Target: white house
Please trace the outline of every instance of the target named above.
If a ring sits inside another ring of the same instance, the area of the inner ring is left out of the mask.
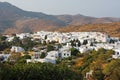
[[[49,52],[48,52],[46,57],[44,58],[54,59],[58,58],[58,51],[51,51]]]
[[[59,57],[63,59],[64,58],[71,57],[71,54],[70,47],[68,47],[64,46],[63,48],[59,49]]]
[[[9,42],[13,41],[14,37],[9,37],[5,40]]]
[[[38,53],[34,53],[37,55],[33,57],[31,58],[33,59],[27,59],[26,61],[27,63],[32,62],[32,63],[39,62],[43,63],[44,62],[49,62],[55,64],[58,57],[58,51],[52,51],[48,52],[46,57],[43,59],[40,58],[40,54]]]
[[[11,52],[24,52],[25,51],[22,47],[16,46],[12,46],[11,50],[10,48]]]
[[[84,45],[80,47],[79,48],[80,53],[84,53],[88,51],[90,51],[94,49],[94,47]]]
[[[32,63],[39,62],[43,63],[44,62],[49,62],[55,64],[57,59],[59,58],[63,58],[61,59],[66,58],[71,56],[71,54],[70,47],[63,46],[65,47],[62,48],[58,51],[52,51],[48,52],[46,57],[43,59],[40,58],[40,54],[39,53],[35,53],[32,58],[33,59],[27,59],[26,61],[27,63],[32,62]]]
[[[113,56],[112,54],[112,58],[117,59],[119,58],[120,60],[120,49],[115,49],[115,51],[114,49],[115,53]]]
[[[58,51],[51,51],[49,52],[48,52],[46,57],[44,59],[45,62],[49,62],[55,64],[57,59],[59,56],[58,55]]]
[[[11,54],[0,54],[0,57],[4,58],[3,59],[3,61],[7,61]]]
[[[59,57],[63,59],[64,58],[71,57],[71,49],[70,51],[71,47],[70,43],[67,43],[67,45],[62,47],[63,48],[60,48],[58,52],[59,52]]]
[[[32,63],[41,62],[41,63],[45,62],[45,59],[26,59],[27,64],[28,63]]]
[[[29,33],[20,33],[22,34],[17,34],[15,35],[21,39],[23,39],[27,37],[31,37],[31,34]]]

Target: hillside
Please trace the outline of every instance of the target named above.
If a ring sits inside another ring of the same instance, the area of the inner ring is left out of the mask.
[[[6,34],[11,33],[9,34],[14,33],[30,32],[35,32],[39,30],[53,30],[57,28],[59,26],[60,27],[58,24],[49,20],[45,20],[35,19],[27,19],[25,20],[17,20],[15,24],[15,27],[9,28],[8,28],[3,32]]]
[[[120,22],[114,22],[116,23],[111,23],[97,24],[89,24],[81,25],[77,26],[79,25],[75,26],[70,26],[58,29],[55,31],[66,32],[72,32],[77,31],[75,32],[82,31],[96,31],[105,32],[112,36],[116,37],[120,37]]]
[[[80,15],[82,14],[72,15],[67,15],[69,14],[63,15],[50,15],[39,12],[26,11],[19,8],[9,3],[5,2],[0,2],[0,33],[10,34],[14,33],[29,32],[33,32],[43,30],[55,30],[55,29],[68,26],[73,25],[77,26],[78,25],[89,24],[101,23],[105,23],[120,22],[120,18],[114,18],[110,17],[102,18],[97,18],[88,16]]]
[[[88,24],[102,23],[109,23],[116,22],[120,22],[120,18],[116,18],[108,17],[98,18],[87,16],[82,15],[78,14],[76,15],[58,15],[57,18],[65,22],[70,25],[75,25]]]
[[[42,30],[40,29],[47,30],[50,28],[53,29],[51,28],[64,26],[67,24],[62,21],[58,19],[54,16],[45,14],[44,13],[36,12],[25,11],[15,6],[10,4],[11,3],[4,2],[0,2],[0,32],[11,33],[12,31],[12,34],[15,30],[15,33],[22,32],[28,32],[36,30],[34,29]]]

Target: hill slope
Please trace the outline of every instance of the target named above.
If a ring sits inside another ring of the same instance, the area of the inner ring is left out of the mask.
[[[58,15],[57,18],[61,20],[66,22],[67,24],[71,25],[75,25],[88,24],[101,23],[109,23],[116,22],[120,22],[120,18],[114,18],[110,17],[98,18],[87,16],[82,15],[78,14],[76,15]]]
[[[66,32],[73,32],[76,31],[74,32],[83,31],[93,31],[97,32],[95,31],[99,32],[97,31],[104,32],[105,32],[112,36],[116,37],[120,37],[120,22],[114,22],[116,23],[111,23],[97,24],[87,24],[83,25],[71,26],[66,27],[58,29],[55,31]]]
[[[57,27],[65,26],[66,24],[66,23],[58,19],[54,16],[45,14],[43,13],[35,12],[25,11],[16,7],[17,6],[14,6],[6,2],[0,2],[0,32],[5,32],[9,33],[6,31],[13,32],[12,30],[13,28],[13,30],[16,29],[16,32],[27,32],[32,31],[32,28],[41,29],[44,27],[46,28],[43,28],[47,30],[47,28],[51,27],[49,26]],[[19,29],[20,28],[22,29]]]

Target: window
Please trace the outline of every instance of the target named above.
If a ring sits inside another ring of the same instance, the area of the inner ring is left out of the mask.
[[[119,55],[119,52],[117,52],[117,55]]]
[[[69,54],[66,55],[69,56]]]

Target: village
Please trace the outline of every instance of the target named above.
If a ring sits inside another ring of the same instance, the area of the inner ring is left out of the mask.
[[[120,7],[120,0],[21,0],[23,1],[17,0],[0,0],[0,80],[120,80],[120,13],[119,9]]]
[[[67,58],[72,56],[71,49],[72,48],[73,48],[79,51],[80,54],[83,54],[88,51],[96,50],[96,51],[101,48],[103,48],[107,50],[113,50],[115,52],[112,56],[111,58],[118,59],[120,58],[120,42],[119,38],[114,37],[110,37],[108,34],[100,32],[70,32],[66,33],[60,32],[54,32],[42,31],[38,31],[40,32],[32,33],[24,33],[12,35],[4,35],[6,38],[5,42],[11,42],[15,39],[13,38],[16,37],[22,40],[25,38],[30,38],[31,41],[36,42],[41,42],[41,44],[47,44],[51,43],[52,47],[52,48],[49,49],[51,50],[47,50],[45,45],[39,46],[33,46],[28,52],[31,57],[31,59],[26,59],[26,63],[28,63],[33,62],[31,63],[42,62],[40,63],[49,62],[55,64],[57,59],[61,59]],[[8,54],[3,54],[5,53],[1,51],[0,58],[4,58],[0,60],[3,61],[7,61],[11,55],[10,53],[15,52],[17,55],[17,53],[21,53],[22,55],[20,56],[24,56],[24,54],[23,53],[27,51],[21,46],[16,45],[12,45],[10,48],[10,52],[6,53]],[[56,45],[53,45],[54,44]],[[41,57],[42,56],[44,57]]]

